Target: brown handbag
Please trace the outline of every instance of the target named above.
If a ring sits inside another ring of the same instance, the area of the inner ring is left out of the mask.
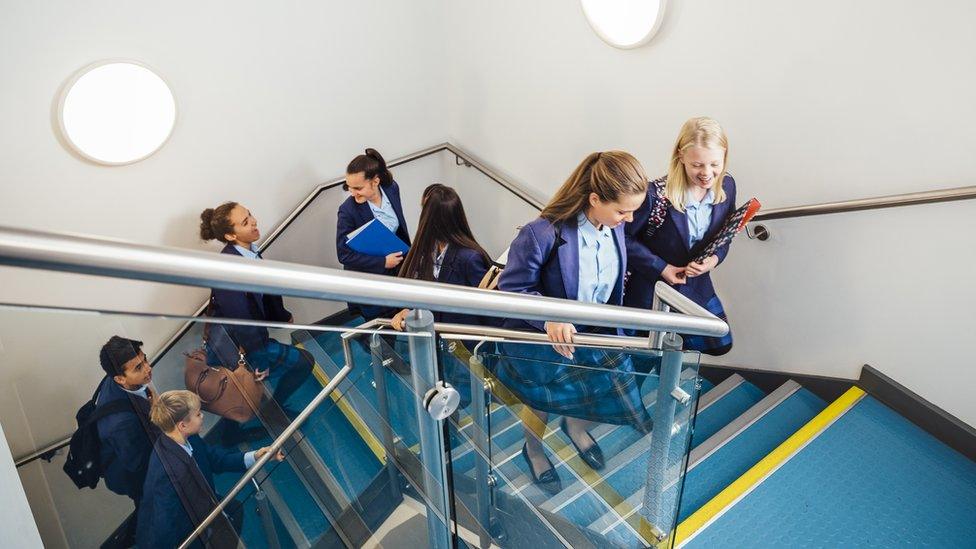
[[[184,377],[186,388],[199,396],[202,403],[202,409],[228,419],[243,423],[254,417],[263,393],[263,383],[256,380],[254,374],[243,364],[232,370],[222,366],[215,367],[206,365],[206,354],[202,349],[186,354]]]

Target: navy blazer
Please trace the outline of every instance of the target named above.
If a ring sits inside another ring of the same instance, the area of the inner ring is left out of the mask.
[[[385,265],[385,257],[372,256],[355,252],[346,243],[347,235],[375,218],[368,203],[358,204],[351,195],[340,205],[337,216],[336,242],[337,256],[344,269],[349,271],[396,275],[397,269],[386,270]],[[395,234],[409,246],[410,238],[403,212],[398,184],[395,181],[381,188],[390,201],[396,215],[399,225]]]
[[[143,485],[154,440],[158,435],[158,430],[149,420],[149,401],[141,397],[128,393],[112,379],[107,376],[101,382],[96,404],[96,408],[117,400],[129,400],[133,410],[111,414],[98,420],[96,426],[100,442],[100,460],[106,487],[116,493],[137,500],[141,497]]]
[[[176,548],[216,506],[218,502],[213,479],[214,472],[245,472],[244,454],[238,451],[208,445],[197,435],[189,437],[188,441],[193,449],[192,457],[177,443],[165,435],[160,435],[154,445],[144,486],[143,495],[137,520],[137,545],[141,548]],[[225,546],[217,541],[225,539],[227,524],[215,521],[216,526],[200,537],[212,536],[209,540],[213,547]],[[198,538],[196,546],[203,547]]]
[[[734,179],[727,174],[722,183],[727,200],[713,206],[710,224],[703,238],[692,248],[688,247],[689,233],[687,216],[670,206],[664,222],[649,239],[646,235],[646,230],[651,208],[656,198],[654,188],[649,189],[647,199],[634,214],[632,222],[626,224],[627,252],[631,273],[628,282],[624,305],[648,309],[652,305],[654,284],[661,279],[660,274],[668,264],[683,268],[702,251],[721,229],[724,223],[735,208],[736,190]],[[709,272],[703,275],[687,278],[687,283],[674,286],[678,291],[704,307],[715,294]],[[720,264],[725,258],[729,249],[728,244],[715,251]]]
[[[289,322],[293,315],[284,307],[282,296],[221,289],[213,289],[211,294],[213,306],[212,316],[219,317],[272,322]],[[243,347],[246,353],[265,348],[269,340],[268,329],[260,326],[214,325],[209,328],[210,336],[208,345],[220,358],[221,362],[227,365],[237,364],[237,356],[236,346]],[[233,244],[228,244],[220,251],[224,254],[242,256]],[[224,333],[232,339],[233,343],[228,346]]]
[[[460,248],[452,245],[447,248],[440,270],[437,282],[477,288],[491,265],[478,251],[468,248]],[[499,326],[502,322],[492,317],[484,317],[466,314],[434,311],[433,313],[435,322],[474,325],[480,325]]]
[[[579,259],[578,226],[576,218],[554,224],[540,217],[522,227],[509,249],[508,260],[499,282],[499,290],[576,300],[579,286]],[[627,258],[623,223],[612,230],[620,261],[619,276],[607,304],[619,305],[623,303],[624,276],[627,269]],[[505,328],[545,330],[543,321],[515,319],[506,319],[504,323]],[[592,329],[584,326],[576,326],[579,331],[587,331]]]

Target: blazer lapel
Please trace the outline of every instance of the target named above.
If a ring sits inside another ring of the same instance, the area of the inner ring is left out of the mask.
[[[669,208],[669,213],[681,238],[681,242],[684,248],[687,250],[689,249],[689,233],[687,217],[685,213],[678,211],[675,207]]]
[[[625,224],[622,223],[612,230],[615,243],[618,251],[619,271],[617,281],[612,295],[618,295],[622,297],[627,267],[627,260],[625,233]],[[614,304],[620,304],[615,302]]]
[[[439,276],[437,280],[441,282],[446,282],[450,280],[457,267],[455,264],[458,250],[456,245],[449,245],[445,253],[445,255],[441,265]]]
[[[244,292],[246,298],[253,300],[263,316],[265,316],[265,312],[263,300],[263,294],[258,294],[250,292]],[[222,251],[222,253],[236,255],[239,257],[243,257],[233,244],[228,243]],[[258,254],[259,259],[262,257]]]
[[[706,233],[706,240],[711,240],[710,236],[717,234],[721,227],[724,223],[728,215],[730,205],[728,199],[721,203],[713,205],[712,213],[710,221],[709,227]]]
[[[578,228],[575,217],[559,224],[562,230],[557,232],[557,242],[553,245],[559,245],[557,252],[560,271],[567,299],[576,300],[578,293],[579,259]],[[562,244],[558,243],[561,236]]]

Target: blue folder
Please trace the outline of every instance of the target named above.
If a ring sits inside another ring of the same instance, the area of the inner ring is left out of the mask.
[[[347,245],[355,251],[366,255],[383,257],[395,252],[401,252],[405,255],[410,247],[399,238],[378,220],[374,219],[347,235]]]

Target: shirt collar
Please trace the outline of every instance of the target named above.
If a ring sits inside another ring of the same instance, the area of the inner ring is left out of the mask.
[[[577,217],[580,237],[586,246],[594,245],[600,237],[606,238],[611,236],[610,228],[605,225],[599,230],[589,221],[584,212],[580,212]]]
[[[119,386],[122,390],[128,393],[148,399],[148,395],[147,391],[148,385],[143,385],[138,389],[134,390],[130,390],[120,385]]]
[[[181,447],[192,457],[193,453],[193,447],[189,442],[188,440],[184,443],[176,443]]]
[[[376,210],[380,210],[386,208],[390,203],[388,198],[381,185],[379,188],[381,195],[381,201],[379,207],[368,200],[367,203],[371,209]]]
[[[256,258],[258,255],[258,251],[257,246],[253,243],[251,243],[248,248],[235,244],[234,246],[237,250],[242,256],[247,257]]]
[[[686,207],[697,208],[704,204],[713,204],[714,200],[714,189],[709,189],[708,191],[700,201],[695,200],[691,189],[687,189],[685,196]]]

